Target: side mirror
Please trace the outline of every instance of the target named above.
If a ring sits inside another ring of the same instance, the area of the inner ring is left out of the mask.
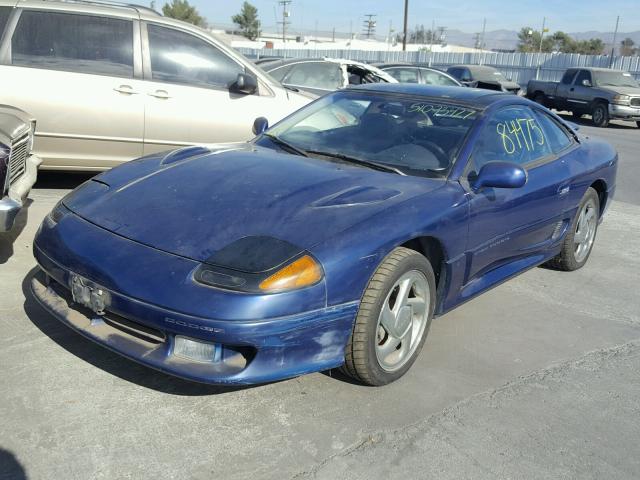
[[[244,94],[248,95],[253,94],[257,91],[258,86],[257,79],[250,75],[243,73],[239,73],[235,82],[231,85],[229,89],[231,92]]]
[[[482,166],[476,178],[471,181],[471,186],[475,192],[485,187],[496,188],[519,188],[525,185],[527,180],[527,174],[525,170],[517,164],[512,162],[496,161],[491,161]]]
[[[252,131],[253,130],[254,135],[259,135],[265,132],[268,128],[268,120],[264,117],[259,117],[254,120]]]
[[[582,83],[582,85],[586,87],[590,87],[592,86],[591,82],[587,79],[583,79],[581,83]]]

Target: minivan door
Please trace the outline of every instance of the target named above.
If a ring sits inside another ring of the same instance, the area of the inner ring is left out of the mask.
[[[0,65],[0,103],[7,103],[27,111],[37,119],[34,152],[43,158],[45,168],[73,169],[89,170],[109,168],[142,155],[144,123],[144,105],[140,89],[141,81],[135,79],[136,63],[140,63],[139,24],[126,17],[107,16],[25,9],[17,12],[19,16],[10,40],[5,51],[4,63]]]
[[[299,106],[290,101],[283,88],[273,92],[260,82],[257,93],[243,94],[230,92],[229,86],[235,82],[239,73],[245,73],[245,67],[209,40],[172,26],[147,23],[142,28],[147,31],[148,49],[144,51],[145,60],[145,154],[161,151],[187,145],[243,141],[253,138],[252,127],[255,117],[264,116],[273,124]]]

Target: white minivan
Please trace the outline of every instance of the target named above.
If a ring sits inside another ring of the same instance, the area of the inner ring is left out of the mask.
[[[146,7],[87,1],[0,0],[0,104],[8,104],[29,112],[38,120],[34,151],[44,161],[41,168],[71,170],[103,170],[143,155],[187,145],[242,141],[251,138],[254,118],[263,116],[274,123],[309,102],[311,98],[286,89],[257,67],[203,29],[165,17]]]

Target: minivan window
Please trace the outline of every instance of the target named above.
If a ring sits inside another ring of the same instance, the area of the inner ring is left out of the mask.
[[[0,6],[0,39],[1,39],[13,7],[4,6]]]
[[[244,73],[244,68],[214,46],[197,37],[181,31],[150,24],[148,28],[148,32],[152,79],[157,81],[184,84],[201,87],[227,87],[235,82],[239,73]]]
[[[12,65],[94,74],[123,77],[133,77],[133,24],[130,20],[84,15],[26,10],[22,12],[11,43]]]

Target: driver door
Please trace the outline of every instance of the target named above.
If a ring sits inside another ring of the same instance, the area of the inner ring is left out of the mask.
[[[554,154],[548,138],[536,117],[528,107],[513,105],[497,110],[487,120],[479,137],[462,182],[469,192],[470,208],[470,218],[467,254],[469,260],[465,284],[476,284],[471,289],[473,295],[506,275],[510,275],[542,260],[546,250],[558,240],[566,227],[565,212],[570,179],[570,171],[564,160]],[[525,169],[528,177],[525,186],[518,188],[483,188],[475,192],[469,185],[484,164],[490,161],[505,161],[517,163]],[[503,266],[501,273],[492,278],[490,273]]]

